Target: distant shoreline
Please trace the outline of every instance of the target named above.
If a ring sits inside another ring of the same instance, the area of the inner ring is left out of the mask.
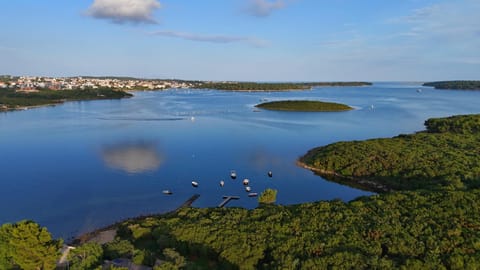
[[[10,90],[0,91],[0,112],[18,111],[50,106],[55,106],[66,102],[77,101],[105,100],[120,99],[132,97],[132,94],[124,91],[109,89],[86,89],[64,90],[41,90],[29,93],[22,93],[15,90]]]
[[[65,102],[61,102],[57,103],[52,103],[39,105],[25,106],[18,106],[14,108],[9,107],[5,108],[0,108],[0,112],[8,112],[21,111],[33,109],[45,107],[55,107],[55,106],[63,104]]]
[[[369,82],[315,82],[293,83],[289,82],[281,83],[270,83],[248,82],[203,82],[192,88],[197,89],[208,89],[226,91],[247,91],[272,92],[287,91],[300,90],[298,91],[306,90],[310,90],[315,87],[344,87],[367,86],[373,84]]]
[[[435,89],[452,90],[463,90],[476,91],[480,90],[480,81],[470,80],[472,81],[462,80],[457,80],[453,81],[443,81],[429,82],[423,83],[423,87],[424,86],[434,87]]]

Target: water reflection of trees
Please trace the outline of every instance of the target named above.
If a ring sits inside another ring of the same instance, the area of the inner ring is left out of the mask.
[[[164,160],[164,155],[159,151],[154,143],[138,142],[134,143],[130,142],[128,143],[124,143],[106,146],[102,150],[101,154],[104,161],[108,167],[122,170],[129,173],[140,173],[148,171],[152,171],[158,169],[161,164]]]

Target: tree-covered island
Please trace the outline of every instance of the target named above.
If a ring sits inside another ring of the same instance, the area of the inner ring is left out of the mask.
[[[428,82],[423,84],[423,86],[430,86],[435,88],[436,89],[448,89],[469,90],[480,90],[480,81],[473,80],[469,81],[465,80],[457,80],[455,81],[448,81]]]
[[[254,107],[270,110],[290,111],[309,112],[329,112],[346,111],[354,109],[347,105],[342,104],[338,103],[317,101],[303,100],[288,100],[286,101],[275,101],[263,103],[257,105]]]
[[[351,86],[366,86],[372,84],[368,82],[316,82],[294,83],[272,83],[250,82],[202,82],[194,86],[194,88],[205,89],[227,90],[230,91],[277,91],[300,90],[307,90],[316,87]]]
[[[68,101],[95,100],[104,99],[117,99],[131,97],[132,95],[124,91],[107,88],[89,88],[85,89],[59,90],[52,90],[44,89],[38,90],[20,91],[13,89],[0,89],[0,111],[12,110],[38,106],[58,104]]]

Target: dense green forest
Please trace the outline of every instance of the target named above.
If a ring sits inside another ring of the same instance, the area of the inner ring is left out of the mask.
[[[471,90],[480,90],[480,81],[471,81],[459,80],[457,81],[446,81],[432,82],[424,83],[423,86],[431,86],[436,88],[437,89],[450,89]]]
[[[430,119],[426,121],[427,131],[409,135],[402,135],[392,138],[347,142],[340,142],[314,149],[301,158],[300,162],[327,178],[335,180],[344,180],[349,184],[376,183],[384,185],[391,189],[399,190],[425,188],[439,188],[444,187],[455,188],[476,187],[480,186],[480,119],[480,115],[469,115],[438,119]]]
[[[268,102],[256,105],[255,107],[271,110],[292,111],[317,112],[328,112],[343,111],[352,110],[353,108],[343,104],[328,102],[317,101],[299,100],[298,101],[292,100],[285,101],[278,101]]]
[[[206,209],[186,208],[173,215],[153,217],[119,224],[117,240],[106,245],[88,244],[81,246],[71,255],[72,269],[92,269],[104,259],[119,257],[129,257],[137,264],[152,265],[158,257],[169,263],[156,269],[176,269],[180,265],[184,269],[478,269],[480,265],[480,190],[455,191],[405,191],[360,198],[348,203],[337,200],[288,206],[265,205],[252,210],[237,208],[212,208]],[[7,259],[0,257],[0,263],[12,263],[12,253],[7,252]],[[11,247],[7,244],[0,248],[0,252]],[[24,260],[21,254],[13,262]],[[10,236],[6,236],[7,242],[11,244]]]
[[[322,86],[326,87],[331,86],[358,86],[371,85],[371,83],[365,82],[319,82],[297,83],[268,83],[246,82],[205,82],[197,85],[195,88],[206,89],[230,90],[237,91],[271,91],[294,90],[300,90],[309,89],[313,87],[318,87]]]
[[[36,106],[43,105],[61,103],[65,101],[84,100],[111,99],[117,99],[133,96],[127,92],[115,90],[108,88],[99,88],[97,89],[87,89],[65,90],[41,90],[37,92],[26,93],[22,92],[17,92],[12,89],[6,89],[0,90],[0,110],[5,110],[14,109],[18,107]]]
[[[136,264],[153,265],[158,258],[164,262],[153,269],[480,269],[480,171],[479,159],[480,153],[480,114],[430,119],[425,122],[427,131],[385,139],[337,143],[311,151],[301,160],[322,169],[335,170],[357,178],[356,173],[375,182],[385,183],[397,190],[367,197],[361,197],[349,202],[339,200],[325,201],[286,206],[272,204],[276,196],[276,190],[266,190],[259,198],[259,207],[251,210],[240,208],[206,208],[202,209],[187,207],[168,214],[129,220],[116,225],[117,236],[114,241],[103,245],[89,243],[78,246],[70,255],[71,269],[97,269],[103,260],[121,257],[129,258]],[[31,222],[21,222],[16,224],[5,224],[0,229],[0,268],[9,269],[28,264],[29,269],[49,269],[53,257],[59,257],[55,249],[61,241],[52,240],[46,230]],[[25,237],[26,246],[19,237],[27,235],[35,237]],[[29,256],[32,252],[41,256]]]

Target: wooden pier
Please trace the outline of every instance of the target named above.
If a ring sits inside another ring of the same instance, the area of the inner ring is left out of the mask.
[[[181,209],[183,208],[190,207],[193,202],[201,196],[198,194],[194,194],[193,196],[186,201],[180,206],[175,210],[172,212],[177,212]]]
[[[237,200],[241,198],[238,196],[223,196],[223,198],[224,200],[217,206],[221,208],[223,207],[231,200]]]

